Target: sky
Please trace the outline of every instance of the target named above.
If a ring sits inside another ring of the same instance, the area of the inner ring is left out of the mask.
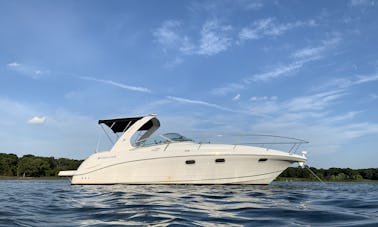
[[[303,1],[299,0],[269,1],[226,0],[212,1],[110,1],[88,0],[72,1],[0,0],[0,153],[13,153],[19,156],[27,154],[84,159],[95,151],[103,137],[101,128],[97,123],[99,119],[142,116],[153,113],[157,114],[162,126],[157,133],[179,132],[185,135],[212,135],[271,134],[299,138],[311,142],[301,148],[308,152],[308,165],[319,168],[340,167],[361,168],[378,167],[378,1],[372,0]],[[101,142],[100,148],[108,149],[111,143]]]

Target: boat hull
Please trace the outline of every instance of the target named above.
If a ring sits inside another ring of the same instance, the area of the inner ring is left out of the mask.
[[[120,161],[120,157],[107,155],[106,163],[103,157],[102,161],[96,164],[96,157],[91,158],[78,169],[72,179],[72,184],[269,184],[281,173],[294,162],[306,161],[304,157],[282,153],[277,154],[267,152],[267,154],[248,154],[244,152],[224,153],[216,151],[210,151],[199,154],[189,154],[189,152],[175,152],[175,156],[170,152],[157,152],[144,155],[134,153],[130,153],[128,157]],[[97,157],[97,161],[102,158]]]

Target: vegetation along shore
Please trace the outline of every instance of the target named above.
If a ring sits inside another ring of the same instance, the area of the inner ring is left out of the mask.
[[[40,178],[52,178],[57,177],[58,172],[62,170],[73,170],[77,169],[83,160],[77,160],[64,158],[44,157],[35,156],[30,154],[19,157],[17,155],[13,154],[0,153],[0,179],[16,179],[23,178],[28,179],[37,177]],[[313,167],[309,167],[318,177],[324,181],[378,181],[378,168],[355,169],[345,168],[340,168],[318,169]],[[305,168],[295,167],[288,167],[278,178],[278,180],[316,180],[314,176]]]

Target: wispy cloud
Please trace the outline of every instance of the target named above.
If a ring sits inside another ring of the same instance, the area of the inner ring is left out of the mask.
[[[212,20],[206,22],[203,26],[201,32],[201,37],[199,46],[196,54],[205,55],[214,55],[226,50],[231,46],[231,37],[229,33],[233,28],[229,25],[222,25],[216,20]]]
[[[359,114],[363,112],[364,111],[351,111],[344,114],[341,114],[336,116],[328,117],[323,120],[323,122],[330,124],[337,123],[337,122],[349,120],[349,121],[353,119]]]
[[[246,1],[245,4],[245,9],[250,10],[259,10],[259,9],[263,8],[264,5],[263,5],[262,1],[254,0],[256,1]]]
[[[267,81],[283,76],[288,75],[293,72],[303,67],[304,61],[294,61],[294,62],[284,65],[279,65],[275,67],[273,67],[270,71],[254,75],[249,78],[244,79],[244,82],[248,84],[251,82],[256,81],[263,81],[263,82]]]
[[[168,99],[183,103],[198,105],[200,105],[214,108],[227,111],[233,111],[233,110],[219,105],[215,104],[200,100],[196,100],[184,98],[171,96],[167,96]]]
[[[360,84],[376,81],[378,81],[378,72],[377,74],[369,75],[365,75],[357,76],[357,80],[352,83],[353,84]]]
[[[238,94],[231,99],[234,101],[238,101],[240,98],[241,96],[242,95]]]
[[[36,116],[32,118],[28,121],[27,120],[27,124],[36,125],[41,125],[45,123],[46,121],[46,117],[40,117]]]
[[[181,64],[183,63],[183,59],[181,57],[177,57],[177,56],[175,57],[171,60],[166,62],[164,65],[165,68],[170,69],[176,67],[176,66]]]
[[[253,22],[253,24],[247,27],[244,27],[239,33],[239,40],[243,41],[248,40],[254,40],[259,39],[265,37],[274,37],[279,36],[290,30],[294,29],[295,28],[307,26],[314,26],[316,21],[312,20],[306,22],[300,21],[291,22],[287,23],[277,23],[275,19],[273,18],[266,18]]]
[[[168,51],[170,49],[177,49],[183,51],[187,51],[191,50],[191,44],[189,38],[183,34],[182,29],[182,22],[178,20],[165,20],[161,25],[161,26],[154,31],[153,34],[156,40],[155,41],[160,44],[164,51]]]
[[[250,101],[269,101],[267,100],[273,101],[278,99],[277,96],[264,96],[260,97],[256,96],[252,96],[250,99]]]
[[[230,83],[226,85],[226,86],[213,89],[210,93],[214,95],[225,95],[235,91],[245,89],[245,84],[239,83]]]
[[[336,35],[330,39],[322,40],[320,45],[316,46],[308,47],[297,50],[292,52],[291,57],[293,58],[291,62],[284,64],[280,64],[271,66],[267,71],[261,73],[257,73],[250,76],[242,79],[238,82],[233,82],[226,85],[218,88],[214,88],[211,92],[211,94],[218,95],[226,95],[226,94],[247,88],[247,86],[253,82],[267,82],[271,80],[276,79],[287,76],[293,76],[296,72],[302,68],[308,63],[318,60],[325,57],[327,51],[329,51],[335,48],[341,40],[340,35]]]
[[[226,85],[222,87],[216,88],[215,88],[209,93],[216,95],[225,95],[229,93],[233,92],[247,88],[247,86],[253,82],[264,82],[284,76],[289,76],[290,74],[295,72],[301,68],[302,68],[305,63],[309,61],[306,60],[296,60],[296,61],[286,64],[282,64],[275,66],[274,66],[268,71],[262,73],[254,74],[251,76],[244,78],[239,82],[233,82]]]
[[[368,6],[373,6],[375,5],[375,1],[371,0],[350,0],[349,2],[349,6],[354,7],[365,6],[363,7]]]
[[[7,68],[11,70],[19,73],[25,75],[34,79],[38,79],[45,75],[49,73],[49,70],[45,70],[40,68],[23,64],[16,62],[12,62],[7,64]]]
[[[96,82],[108,84],[114,86],[128,90],[141,92],[150,93],[152,92],[147,88],[143,87],[132,86],[125,84],[117,82],[115,82],[111,80],[98,79],[93,77],[89,77],[85,76],[86,77],[79,77],[80,79],[85,80],[95,81]]]
[[[199,39],[195,40],[191,39],[184,31],[183,26],[181,22],[177,20],[170,20],[164,21],[160,27],[156,29],[153,33],[156,42],[160,44],[160,45],[164,51],[172,50],[173,51],[177,51],[181,54],[186,55],[209,55],[207,56],[215,55],[219,53],[228,49],[232,44],[231,32],[232,28],[230,25],[225,25],[221,24],[218,20],[214,19],[205,22],[202,26],[199,32]]]
[[[335,34],[333,38],[321,41],[321,44],[316,46],[309,46],[298,50],[294,52],[291,56],[296,59],[300,59],[315,60],[320,58],[324,56],[322,55],[331,49],[333,49],[340,43],[341,39],[341,38],[339,34]]]
[[[286,109],[290,111],[295,111],[314,110],[322,110],[328,106],[330,105],[330,103],[336,100],[345,95],[345,93],[341,90],[334,90],[336,91],[324,92],[315,94],[307,96],[297,97],[285,104]]]
[[[278,116],[290,116],[290,121],[300,120],[308,118],[319,117],[324,116],[327,109],[342,97],[348,94],[342,90],[335,90],[328,92],[321,92],[303,96],[299,96],[286,100],[279,101],[277,97],[273,96],[251,97],[252,104],[249,110],[251,114],[255,115],[276,117]]]
[[[374,100],[378,99],[378,95],[374,93],[373,93],[371,94],[370,95],[371,99]]]
[[[347,78],[349,77],[336,78],[329,81],[328,82],[314,88],[313,91],[318,91],[334,89],[340,89],[347,90],[348,88],[367,83],[378,81],[378,73],[372,73],[374,74],[366,75],[360,75],[351,77]]]

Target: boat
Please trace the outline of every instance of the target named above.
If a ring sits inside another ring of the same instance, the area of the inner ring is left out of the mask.
[[[98,152],[94,153],[84,160],[77,170],[60,171],[58,175],[62,177],[69,177],[73,185],[105,184],[254,184],[265,185],[269,184],[287,168],[293,163],[297,163],[302,167],[306,161],[306,152],[297,155],[299,146],[307,141],[295,139],[290,143],[291,148],[288,152],[268,147],[269,144],[281,144],[281,142],[254,144],[229,144],[196,142],[177,133],[167,133],[155,136],[152,135],[160,126],[160,122],[155,114],[145,116],[102,120],[97,121],[101,126],[105,125],[109,127],[112,132],[118,135],[118,139],[109,151]],[[287,141],[282,144],[289,144]]]

